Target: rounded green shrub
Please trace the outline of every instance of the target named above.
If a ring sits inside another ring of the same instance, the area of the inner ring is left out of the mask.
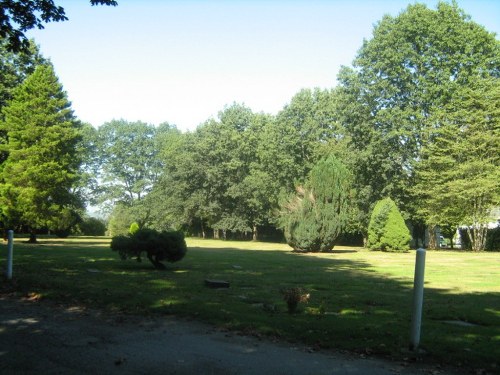
[[[407,251],[410,247],[411,236],[403,218],[394,201],[390,197],[377,202],[372,213],[368,229],[368,236],[367,247],[372,250],[393,251]]]
[[[162,261],[175,262],[179,261],[185,256],[187,249],[183,233],[178,231],[168,231],[159,232],[152,229],[143,228],[138,230],[134,233],[127,236],[121,235],[113,237],[111,243],[111,249],[118,252],[122,259],[135,258],[141,262],[141,253],[146,251],[146,256],[157,269],[165,269],[165,266],[161,263]]]

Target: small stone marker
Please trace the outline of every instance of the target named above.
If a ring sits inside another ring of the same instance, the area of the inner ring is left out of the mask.
[[[229,288],[230,284],[229,282],[221,280],[219,280],[205,279],[205,285],[210,288]]]

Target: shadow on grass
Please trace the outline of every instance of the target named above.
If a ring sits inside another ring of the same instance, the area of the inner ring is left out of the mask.
[[[412,355],[407,352],[411,317],[413,268],[408,268],[404,277],[395,278],[377,272],[366,258],[346,258],[357,250],[342,250],[320,257],[280,250],[246,250],[239,248],[226,248],[222,249],[191,247],[183,261],[167,265],[167,271],[156,271],[147,259],[138,264],[135,260],[122,261],[109,248],[91,247],[84,240],[80,245],[72,241],[64,252],[57,246],[19,246],[16,263],[16,291],[22,294],[37,293],[45,298],[65,303],[76,303],[115,311],[142,314],[172,314],[192,317],[228,328],[252,334],[267,335],[323,348],[343,349],[386,356],[399,359]],[[457,294],[450,290],[427,288],[424,293],[424,309],[421,345],[428,359],[458,365],[493,367],[500,356],[500,293],[467,293]],[[280,292],[284,288],[293,286],[304,288],[310,295],[308,304],[302,304],[298,314],[288,314]],[[206,278],[229,281],[230,289],[210,289],[203,286]],[[469,322],[476,325],[451,324],[447,321]]]

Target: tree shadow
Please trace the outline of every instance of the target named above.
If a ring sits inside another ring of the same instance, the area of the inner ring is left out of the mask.
[[[138,314],[172,314],[184,317],[188,316],[230,329],[303,343],[312,347],[342,349],[400,359],[409,357],[445,363],[492,368],[500,357],[498,341],[500,334],[500,293],[460,293],[450,290],[425,287],[421,345],[426,354],[408,352],[412,302],[413,268],[408,268],[403,276],[396,277],[378,272],[366,258],[351,259],[346,256],[357,253],[355,249],[338,250],[319,257],[309,254],[279,250],[250,250],[237,247],[220,249],[199,247],[190,247],[184,259],[177,263],[167,264],[167,271],[158,271],[147,261],[139,263],[133,260],[122,261],[108,248],[89,249],[85,242],[78,246],[73,242],[60,258],[48,252],[43,255],[34,252],[34,247],[27,249],[20,260],[17,280],[20,294],[35,291],[52,300],[82,304],[109,310]],[[303,287],[310,295],[308,303],[301,306],[298,314],[288,314],[280,291],[285,287]],[[230,282],[230,288],[209,289],[203,284],[206,278],[224,280]],[[468,326],[450,324],[446,321],[462,321],[476,324]],[[99,271],[89,273],[89,268]]]

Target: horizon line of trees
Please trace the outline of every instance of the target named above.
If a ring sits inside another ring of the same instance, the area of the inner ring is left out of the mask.
[[[362,237],[366,242],[370,217],[377,202],[390,196],[410,225],[415,246],[424,245],[426,228],[432,235],[439,226],[445,233],[464,225],[473,250],[484,250],[492,210],[500,205],[500,44],[495,35],[474,22],[454,3],[439,2],[435,11],[422,4],[411,5],[396,17],[386,16],[375,25],[372,39],[364,41],[351,67],[343,67],[338,76],[338,86],[331,89],[303,89],[276,115],[253,112],[243,104],[234,103],[224,108],[216,119],[207,120],[194,131],[183,133],[168,122],[155,126],[138,121],[113,120],[96,128],[77,120],[51,66],[32,45],[31,52],[11,53],[3,45],[0,72],[5,83],[0,88],[0,199],[3,225],[26,225],[33,229],[72,227],[82,215],[85,202],[106,208],[110,214],[108,228],[112,235],[124,234],[132,223],[159,230],[181,229],[191,235],[261,239],[279,235],[292,222],[285,216],[299,213],[338,220],[340,238]],[[351,177],[339,180],[339,190],[330,190],[325,198],[313,172],[328,161],[337,174]],[[429,247],[438,248],[438,240],[431,235]],[[283,209],[288,206],[302,207],[297,211]],[[52,191],[48,187],[53,181],[58,188]]]

